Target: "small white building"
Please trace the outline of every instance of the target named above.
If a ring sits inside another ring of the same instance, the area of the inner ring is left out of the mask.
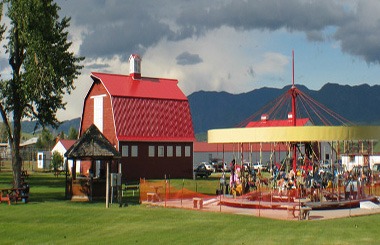
[[[48,170],[50,169],[51,157],[52,156],[51,152],[47,151],[41,151],[37,152],[37,168],[39,169]]]
[[[51,156],[56,151],[61,154],[64,160],[64,162],[65,163],[67,159],[64,155],[69,148],[77,141],[75,140],[68,140],[62,139],[64,140],[59,140],[56,144],[52,149],[51,152]],[[76,161],[76,172],[79,173],[80,171],[80,161]],[[69,170],[70,172],[73,165],[73,160],[68,160],[68,164]],[[65,168],[65,164],[64,164],[64,168]]]
[[[376,153],[378,154],[370,155],[354,154],[346,155],[342,155],[341,157],[342,161],[342,165],[346,167],[346,169],[350,171],[354,166],[365,166],[369,164],[369,165],[372,170],[374,164],[379,163],[380,163],[380,154]],[[368,160],[368,164],[367,162]]]

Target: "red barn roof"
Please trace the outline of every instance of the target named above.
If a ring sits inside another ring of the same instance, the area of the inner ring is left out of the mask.
[[[293,126],[293,121],[290,119],[286,119],[288,120],[269,120],[253,121],[248,123],[246,127],[270,127],[289,126]],[[300,118],[296,120],[296,126],[305,126],[309,121],[309,119],[307,118]]]
[[[120,142],[128,140],[137,141],[193,141],[195,140],[189,103],[187,98],[177,85],[178,81],[173,79],[151,78],[142,77],[138,80],[129,75],[119,75],[100,73],[92,73],[91,76],[95,81],[97,80],[101,82],[110,95],[115,126],[116,136]]]
[[[179,80],[170,79],[156,78],[151,78],[143,77],[140,79],[133,79],[131,75],[127,75],[107,74],[103,73],[92,72],[91,77],[96,79],[102,82],[108,91],[111,96],[128,97],[149,98],[162,99],[187,100],[187,98],[179,88],[177,85]]]

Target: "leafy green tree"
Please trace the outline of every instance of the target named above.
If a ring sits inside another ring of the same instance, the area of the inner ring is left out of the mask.
[[[64,159],[62,155],[57,151],[54,151],[52,155],[51,166],[49,167],[55,171],[61,168],[62,166],[63,168],[63,163]]]
[[[78,132],[74,127],[70,127],[68,137],[69,140],[77,140],[78,138]]]
[[[55,140],[52,134],[48,129],[44,128],[42,131],[42,132],[38,138],[36,144],[36,148],[40,150],[45,150],[50,151],[54,145],[55,144]]]
[[[9,142],[8,141],[8,136],[5,125],[2,123],[0,123],[0,142],[5,143]]]
[[[7,131],[12,150],[12,169],[15,188],[21,185],[21,174],[22,160],[20,154],[21,120],[26,119],[36,120],[42,126],[51,125],[56,128],[59,123],[56,114],[59,109],[64,109],[66,104],[63,100],[63,95],[70,92],[74,89],[73,82],[80,74],[82,57],[77,57],[69,50],[72,44],[68,40],[68,32],[66,31],[69,26],[70,18],[65,17],[61,19],[58,14],[60,7],[51,0],[2,0],[7,6],[7,15],[10,21],[6,33],[3,26],[0,28],[2,38],[5,33],[7,39],[5,50],[9,57],[9,62],[11,69],[11,75],[9,79],[0,80],[0,112]]]

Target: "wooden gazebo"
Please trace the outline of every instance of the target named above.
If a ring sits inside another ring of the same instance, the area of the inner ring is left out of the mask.
[[[116,172],[120,172],[120,168],[118,165],[121,154],[116,149],[99,130],[93,123],[73,145],[69,148],[65,154],[66,159],[66,198],[71,198],[71,200],[77,200],[90,201],[94,198],[106,197],[106,207],[108,207],[109,200],[110,180],[110,171]],[[89,172],[86,174],[81,173],[77,177],[76,168],[76,164],[79,159],[81,162],[90,162]],[[73,165],[69,171],[68,160],[73,160]],[[96,169],[99,174],[94,175]]]

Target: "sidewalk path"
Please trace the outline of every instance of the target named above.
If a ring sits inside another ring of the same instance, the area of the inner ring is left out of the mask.
[[[241,215],[249,215],[274,219],[285,220],[299,220],[297,215],[298,211],[296,213],[297,217],[293,217],[286,209],[268,209],[246,208],[228,207],[230,206],[219,205],[219,202],[217,198],[212,199],[204,200],[203,209],[195,209],[193,206],[193,199],[175,200],[156,202],[143,202],[143,204],[161,206],[175,208],[179,208],[203,211],[229,213]],[[340,218],[349,217],[368,215],[376,214],[380,214],[380,205],[376,205],[371,208],[357,208],[345,209],[323,210],[311,210],[310,213],[309,220],[319,220]]]

